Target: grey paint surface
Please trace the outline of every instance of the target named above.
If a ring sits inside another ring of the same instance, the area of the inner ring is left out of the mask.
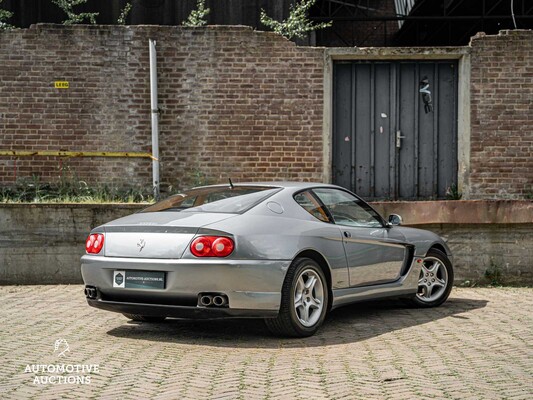
[[[457,61],[416,61],[412,60],[394,61],[379,60],[375,61],[336,61],[333,65],[333,182],[351,190],[367,198],[391,199],[440,198],[445,197],[446,189],[457,182]],[[424,77],[428,77],[434,110],[426,114],[419,90],[419,83]],[[397,135],[402,136],[398,143]]]
[[[350,286],[358,286],[371,284],[377,282],[390,282],[399,279],[401,270],[406,256],[406,249],[404,245],[405,239],[398,228],[372,228],[342,227],[343,231],[350,232],[350,238],[344,238],[344,246],[348,264],[350,280]],[[392,244],[389,240],[389,231],[393,231],[390,236],[400,237],[401,241]]]
[[[324,188],[339,188],[333,185],[285,182],[267,184],[283,188],[242,214],[199,213],[171,211],[135,214],[96,228],[92,232],[105,232],[104,256],[86,255],[82,257],[82,274],[85,284],[98,289],[98,299],[90,301],[90,305],[120,312],[124,310],[122,303],[127,302],[129,308],[138,303],[144,312],[151,312],[147,303],[175,307],[172,315],[176,316],[179,308],[196,309],[195,301],[203,292],[219,292],[228,296],[230,310],[278,312],[281,302],[281,289],[288,269],[293,260],[305,251],[310,251],[325,262],[326,275],[331,276],[332,305],[335,306],[371,297],[376,298],[417,292],[420,269],[408,248],[413,246],[415,255],[424,255],[436,243],[450,252],[443,240],[431,232],[419,230],[388,226],[381,219],[382,227],[354,228],[320,221],[305,210],[292,197],[303,189]],[[165,289],[156,291],[148,289],[124,289],[113,286],[113,273],[117,270],[165,271],[167,278]],[[217,234],[231,237],[235,243],[235,251],[225,258],[200,259],[194,256],[188,246],[196,235]],[[136,244],[142,240],[150,257],[139,256]],[[154,306],[152,315],[165,313]],[[342,290],[342,300],[336,300],[337,290]],[[361,289],[372,285],[370,293]]]

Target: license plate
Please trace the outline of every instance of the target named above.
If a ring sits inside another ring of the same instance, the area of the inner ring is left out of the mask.
[[[165,272],[155,271],[122,270],[115,270],[113,276],[113,287],[118,288],[154,289],[165,289]]]

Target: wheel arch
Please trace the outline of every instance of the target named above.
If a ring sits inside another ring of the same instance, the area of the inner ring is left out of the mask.
[[[442,244],[438,243],[433,243],[435,244],[432,244],[426,253],[426,254],[433,249],[439,250],[440,251],[446,255],[448,255],[448,251],[446,249]]]
[[[326,278],[327,283],[328,295],[328,303],[327,307],[328,313],[331,309],[333,299],[331,270],[324,256],[317,251],[312,249],[306,249],[297,254],[294,259],[303,257],[311,259],[319,265],[323,272]]]

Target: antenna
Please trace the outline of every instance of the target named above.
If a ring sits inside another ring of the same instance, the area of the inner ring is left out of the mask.
[[[235,188],[234,187],[233,183],[232,182],[231,178],[229,178],[229,184],[231,189]]]

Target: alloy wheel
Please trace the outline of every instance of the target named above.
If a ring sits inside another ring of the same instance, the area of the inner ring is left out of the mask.
[[[417,298],[424,302],[432,302],[440,298],[445,293],[448,282],[448,273],[446,267],[440,259],[431,256],[425,258],[423,262],[418,283],[418,287]]]
[[[317,323],[321,316],[324,305],[324,286],[320,275],[312,269],[304,269],[297,279],[294,294],[294,306],[298,320],[304,327],[311,327]]]

